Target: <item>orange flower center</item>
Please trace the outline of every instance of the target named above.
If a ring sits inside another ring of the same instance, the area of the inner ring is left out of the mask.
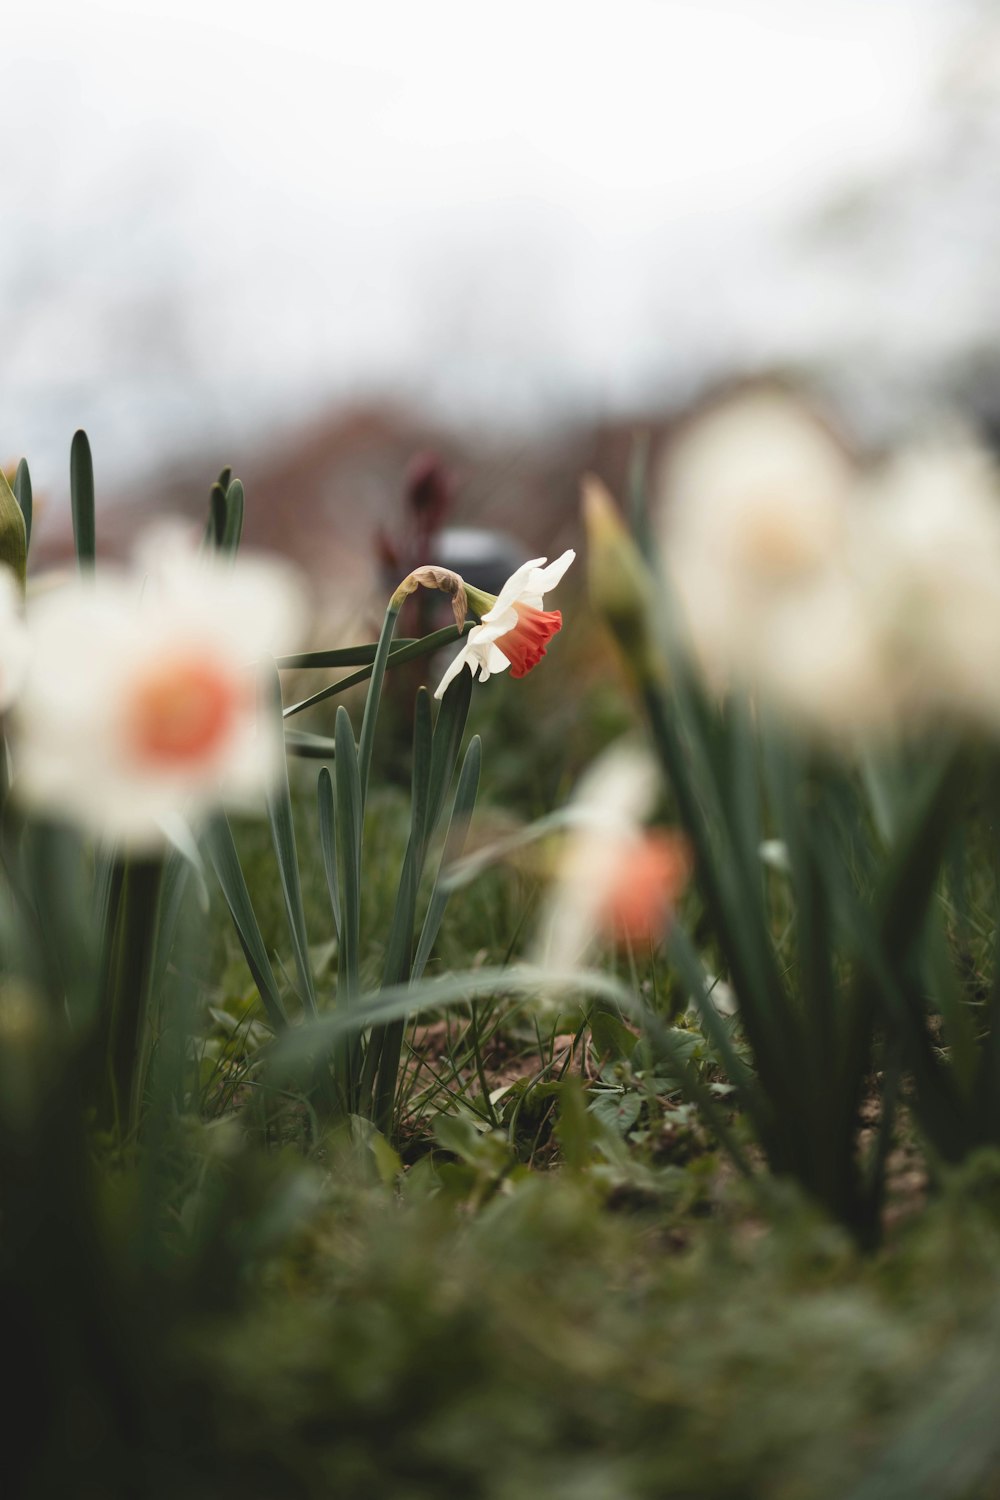
[[[599,921],[606,934],[620,942],[641,944],[658,941],[666,932],[672,912],[690,877],[692,866],[690,845],[684,835],[661,831],[641,834],[620,858],[620,865],[599,913]]]
[[[548,642],[561,628],[562,618],[560,611],[543,611],[521,603],[513,605],[518,618],[518,625],[498,639],[497,644],[511,664],[511,677],[520,678],[527,674],[545,655]]]
[[[180,654],[154,663],[137,681],[130,695],[128,733],[132,750],[138,760],[162,768],[184,768],[212,756],[229,734],[245,696],[231,674],[203,656]]]

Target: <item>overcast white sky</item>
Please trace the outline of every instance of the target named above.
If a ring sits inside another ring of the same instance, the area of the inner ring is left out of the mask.
[[[279,422],[339,393],[406,390],[460,415],[497,414],[512,421],[564,410],[579,401],[618,408],[672,376],[805,344],[825,322],[812,290],[779,284],[782,234],[839,188],[904,161],[928,127],[931,88],[962,6],[925,0],[478,0],[373,0],[315,5],[189,0],[38,0],[15,6],[6,0],[0,61],[0,139],[5,141],[0,261],[0,455],[27,452],[39,484],[62,483],[72,429],[89,426],[100,469],[120,476],[176,442],[199,443]]]

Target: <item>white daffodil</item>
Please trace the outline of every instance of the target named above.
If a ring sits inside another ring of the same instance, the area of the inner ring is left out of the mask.
[[[9,568],[0,565],[0,713],[5,712],[15,700],[23,684],[29,653],[27,630],[24,622],[22,593],[14,574]]]
[[[908,723],[929,723],[941,714],[997,730],[1000,723],[1000,483],[991,457],[968,443],[930,443],[901,452],[870,480],[865,497],[863,545],[856,563],[874,612],[886,675],[890,678],[897,717]]]
[[[665,464],[661,527],[664,558],[680,597],[693,655],[714,689],[742,686],[808,731],[841,740],[893,737],[932,724],[938,717],[1000,731],[1000,484],[992,459],[965,439],[928,442],[903,451],[871,473],[855,474],[842,451],[821,425],[790,400],[761,394],[725,403],[682,432]]]
[[[15,716],[14,785],[17,796],[51,816],[68,818],[104,838],[137,849],[157,847],[179,816],[193,821],[216,805],[253,802],[269,785],[283,752],[281,730],[273,715],[258,715],[254,662],[264,654],[295,649],[302,621],[301,585],[293,571],[280,562],[247,557],[231,562],[193,551],[161,535],[150,567],[128,574],[102,570],[97,577],[78,579],[34,601],[29,620],[30,668]]]
[[[471,607],[479,617],[480,623],[472,628],[461,649],[445,672],[435,694],[439,700],[451,682],[466,665],[482,681],[510,667],[512,677],[521,678],[540,661],[552,636],[562,627],[562,612],[542,610],[544,594],[557,585],[575,558],[574,550],[568,550],[550,564],[542,557],[525,563],[507,580],[497,597],[466,586],[466,592]]]
[[[697,417],[673,442],[663,465],[659,524],[663,556],[679,596],[694,656],[713,685],[721,690],[735,681],[754,686],[771,659],[775,633],[785,633],[784,617],[819,587],[833,603],[847,534],[854,483],[853,468],[843,448],[804,404],[785,393],[763,390],[740,394]]]
[[[595,946],[603,942],[657,942],[664,936],[674,906],[690,877],[692,862],[688,839],[672,829],[649,829],[644,825],[655,805],[660,787],[659,769],[649,752],[627,739],[607,749],[582,777],[566,814],[569,829],[544,906],[535,947],[536,962],[554,972],[567,972],[583,963]]]

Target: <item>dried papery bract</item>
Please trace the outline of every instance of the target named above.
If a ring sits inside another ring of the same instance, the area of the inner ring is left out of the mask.
[[[391,603],[397,609],[402,606],[403,601],[419,587],[440,591],[450,596],[456,626],[460,631],[464,627],[468,612],[468,600],[467,587],[460,575],[449,569],[435,565],[422,565],[411,572],[395,591]]]

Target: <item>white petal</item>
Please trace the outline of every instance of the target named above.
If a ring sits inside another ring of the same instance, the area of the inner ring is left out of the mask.
[[[521,599],[533,576],[539,572],[540,568],[547,561],[544,557],[530,560],[517,569],[505,583],[494,605],[488,613],[489,618],[495,617]]]
[[[469,666],[474,676],[479,663],[478,658],[467,643],[454,658],[445,671],[434,694],[435,699],[442,699],[445,691],[452,681],[458,676],[465,665]]]
[[[489,675],[498,673],[508,669],[511,662],[497,645],[490,644],[484,660],[481,680],[486,681]]]
[[[531,580],[532,584],[537,584],[537,592],[543,594],[554,588],[561,580],[575,559],[576,555],[574,549],[567,549],[561,556],[546,566],[538,569],[538,578]]]

